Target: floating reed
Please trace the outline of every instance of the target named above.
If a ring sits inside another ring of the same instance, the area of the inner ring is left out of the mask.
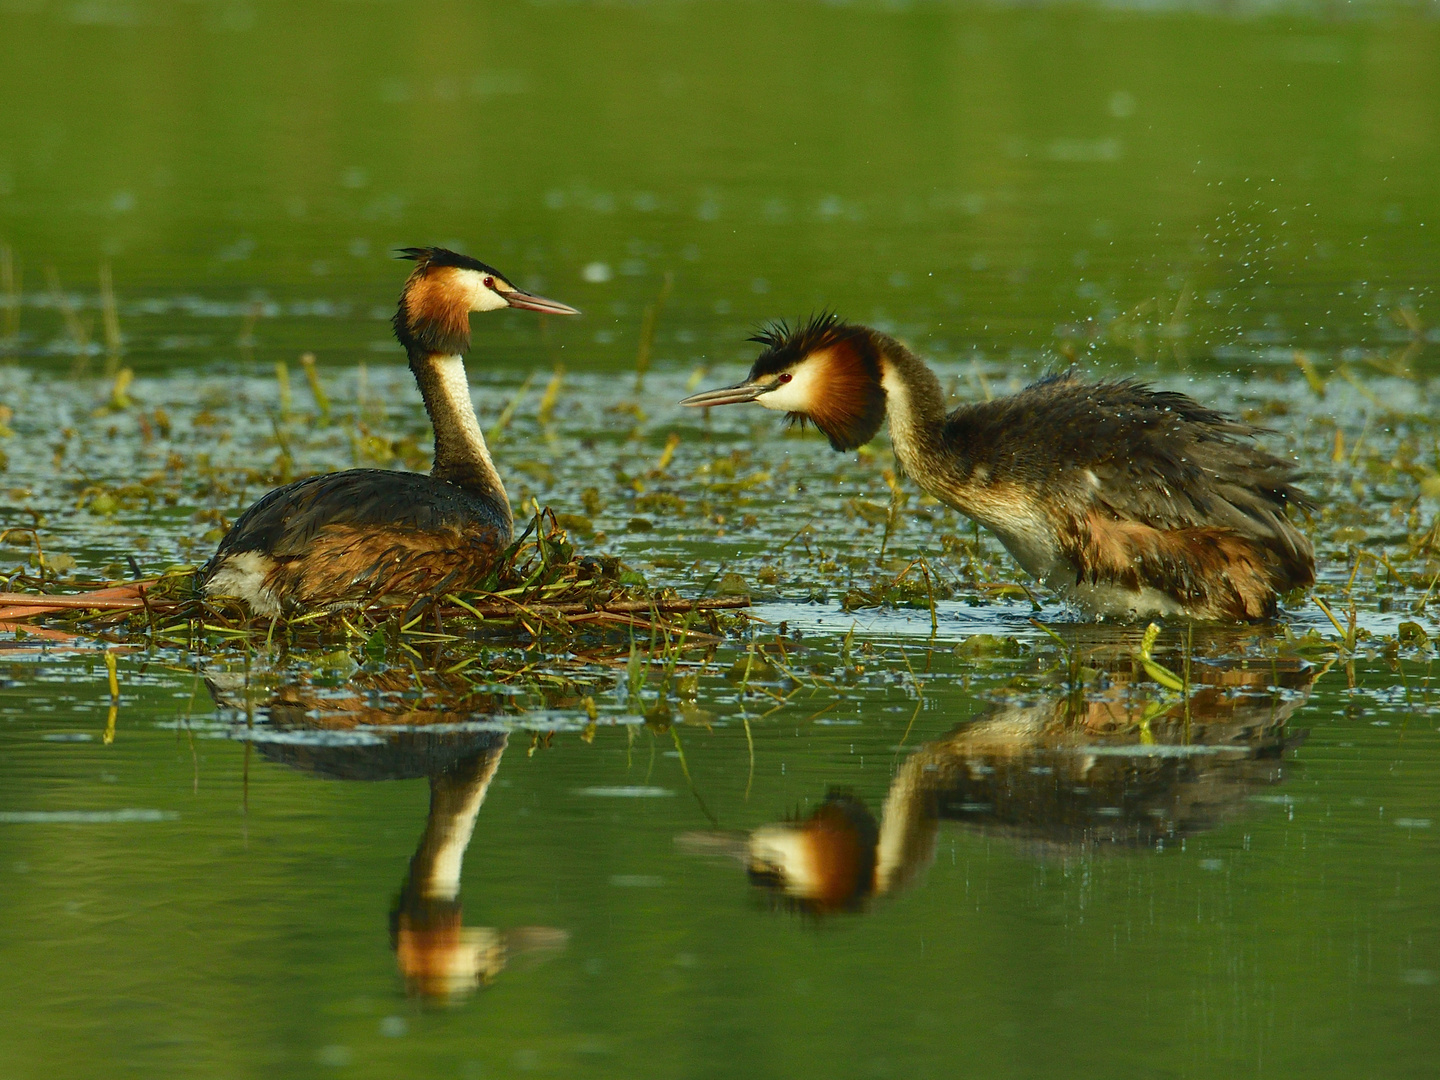
[[[46,271],[47,281],[53,303],[59,311],[76,356],[71,375],[78,376],[83,375],[87,369],[91,338],[91,322],[81,318],[70,298],[63,289],[58,273],[53,266],[47,266]]]
[[[313,353],[307,352],[300,356],[301,365],[320,414],[320,420],[322,424],[328,424],[330,417],[330,404],[328,396],[321,383],[316,365],[316,358]]]
[[[643,390],[644,381],[649,369],[654,338],[659,317],[673,288],[673,273],[667,270],[660,290],[654,301],[646,307],[643,314],[636,360],[636,378],[635,389],[637,393]]]
[[[542,395],[537,412],[537,421],[542,428],[547,428],[551,422],[554,408],[558,400],[563,382],[565,371],[563,365],[556,363],[553,373]]]
[[[509,426],[520,405],[529,391],[536,377],[536,373],[532,371],[527,376],[515,394],[505,406],[494,424],[489,431],[485,433],[487,441],[495,444],[501,440],[505,431]]]
[[[21,272],[15,258],[13,249],[7,244],[0,244],[0,297],[4,306],[4,319],[0,326],[4,333],[0,335],[0,352],[18,352],[18,339],[21,309]]]
[[[288,420],[292,407],[292,400],[288,366],[284,360],[278,360],[275,366],[275,372],[279,390],[279,404],[280,418],[282,422]]]
[[[99,268],[99,280],[102,326],[105,341],[106,355],[104,374],[108,377],[114,376],[120,371],[123,354],[123,340],[120,327],[117,301],[114,290],[112,273],[109,263],[102,263]]]

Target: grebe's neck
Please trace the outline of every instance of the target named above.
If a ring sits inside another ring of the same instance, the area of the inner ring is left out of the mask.
[[[884,388],[891,443],[903,469],[924,486],[927,461],[933,462],[942,442],[943,429],[946,421],[945,395],[937,378],[926,364],[895,340],[876,334],[882,388]]]
[[[476,819],[498,767],[504,748],[503,742],[500,747],[487,752],[456,770],[432,776],[430,807],[425,830],[410,866],[409,891],[426,900],[452,901],[458,897],[464,855],[472,836]]]
[[[504,511],[507,518],[511,516],[510,504],[502,481],[494,465],[474,411],[462,356],[414,351],[411,355],[410,366],[418,385],[435,433],[435,450],[432,475],[491,500]]]
[[[883,807],[876,846],[875,891],[880,895],[898,892],[915,879],[933,861],[939,822],[938,804],[933,795],[938,774],[934,757],[922,751],[911,755],[902,766],[892,782]]]

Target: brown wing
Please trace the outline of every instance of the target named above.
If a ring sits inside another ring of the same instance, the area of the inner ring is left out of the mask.
[[[511,522],[500,506],[432,476],[386,470],[348,470],[309,478],[270,492],[240,516],[201,575],[208,583],[233,557],[252,552],[267,557],[270,567],[263,587],[286,602],[310,608],[384,597],[414,597],[436,592],[472,588],[487,575],[511,540]]]
[[[1259,618],[1273,610],[1274,594],[1314,582],[1314,556],[1309,540],[1287,519],[1287,507],[1312,505],[1296,484],[1296,467],[1254,445],[1255,430],[1178,392],[1154,391],[1134,381],[1083,383],[1068,374],[1048,378],[1007,399],[956,410],[947,423],[947,441],[956,455],[987,468],[992,482],[1015,481],[1036,492],[1057,523],[1061,549],[1087,581],[1159,588],[1197,609],[1211,608],[1217,617]]]
[[[403,600],[476,588],[494,567],[509,541],[509,534],[481,524],[432,530],[389,526],[329,525],[318,531],[303,553],[278,560],[265,585],[275,593],[307,608],[386,599]]]

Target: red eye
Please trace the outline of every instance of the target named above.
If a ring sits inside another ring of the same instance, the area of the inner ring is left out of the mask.
[[[484,279],[484,286],[488,289],[494,289],[495,281],[492,276],[486,276]]]
[[[779,384],[785,384],[791,382],[793,377],[791,373],[782,373],[777,380]]]

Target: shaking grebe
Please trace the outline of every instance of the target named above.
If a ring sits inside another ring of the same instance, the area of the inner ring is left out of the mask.
[[[744,382],[684,398],[685,406],[713,406],[753,401],[788,415],[792,423],[814,422],[838,452],[855,449],[873,438],[888,413],[891,442],[899,464],[924,490],[992,531],[1021,566],[1092,617],[1132,618],[1171,615],[1210,620],[1258,620],[1276,615],[1277,595],[1314,583],[1312,543],[1286,518],[1288,505],[1313,505],[1294,484],[1297,468],[1253,445],[1254,429],[1177,392],[1155,391],[1136,381],[1082,382],[1072,372],[1049,376],[1010,396],[945,412],[945,395],[931,370],[900,342],[875,330],[822,315],[795,329],[777,323],[752,339],[766,347]]]
[[[404,286],[393,323],[396,336],[405,349],[435,433],[434,464],[430,475],[379,469],[355,469],[307,478],[270,492],[239,517],[202,573],[202,587],[209,597],[240,597],[255,615],[363,603],[389,596],[402,597],[466,588],[487,573],[512,539],[512,514],[507,494],[491,459],[473,409],[462,356],[469,344],[469,314],[511,307],[552,314],[577,315],[577,309],[519,290],[495,268],[444,248],[406,248],[399,254],[417,264]]]

